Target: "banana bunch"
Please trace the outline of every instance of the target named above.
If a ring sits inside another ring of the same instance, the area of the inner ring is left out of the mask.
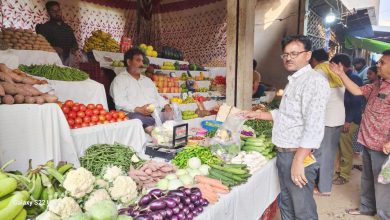
[[[97,31],[92,32],[92,36],[89,37],[85,42],[83,49],[86,53],[94,49],[95,50],[104,51],[115,52],[119,52],[120,47],[119,46],[119,45],[111,35],[111,34],[99,30]]]

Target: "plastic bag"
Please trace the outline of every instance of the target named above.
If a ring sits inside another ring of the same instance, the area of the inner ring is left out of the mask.
[[[378,178],[378,182],[384,184],[389,184],[390,182],[390,154],[387,160],[386,160],[382,166],[381,171],[379,174]]]
[[[242,128],[244,124],[245,120],[244,118],[237,115],[230,115],[226,120],[217,130],[214,137],[210,141],[211,146],[210,148],[213,153],[221,159],[225,161],[229,161],[239,153],[241,149],[241,139],[240,137]]]

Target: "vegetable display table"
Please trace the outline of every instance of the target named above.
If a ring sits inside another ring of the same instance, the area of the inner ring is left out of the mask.
[[[116,142],[132,147],[136,152],[141,152],[144,150],[142,148],[146,141],[146,136],[142,126],[142,122],[139,120],[130,120],[126,121],[94,126],[84,128],[76,129],[71,129],[71,135],[74,141],[76,147],[77,153],[77,157],[83,156],[85,150],[90,146],[94,144],[113,144]]]
[[[42,105],[32,104],[20,104],[16,105],[0,105],[0,164],[3,164],[12,159],[16,159],[16,163],[11,164],[9,170],[16,169],[25,172],[28,167],[28,160],[32,159],[33,168],[42,163],[43,164],[52,159],[57,162],[63,160],[73,163],[77,166],[79,166],[75,145],[70,134],[70,130],[64,115],[57,104],[46,104]]]
[[[53,52],[42,51],[36,50],[17,50],[11,49],[8,51],[19,57],[19,64],[29,65],[36,64],[36,65],[41,64],[51,64],[62,65],[62,62],[60,58],[57,53]]]
[[[198,220],[202,220],[221,219],[225,220],[244,219],[251,219],[256,220],[261,218],[262,214],[275,199],[280,192],[276,163],[276,157],[267,163],[266,165],[256,172],[249,178],[247,183],[232,188],[231,192],[225,195],[221,196],[219,201],[215,204],[207,207],[201,215],[196,218]]]

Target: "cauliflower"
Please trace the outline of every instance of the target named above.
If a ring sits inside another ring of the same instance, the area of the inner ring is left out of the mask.
[[[120,167],[115,166],[110,167],[106,168],[105,172],[104,173],[103,178],[109,182],[113,182],[117,177],[123,174],[123,172]]]
[[[95,178],[91,172],[86,169],[82,167],[79,168],[75,170],[71,170],[67,175],[63,183],[63,187],[69,192],[71,196],[76,198],[80,198],[84,196],[92,191],[94,187]]]
[[[106,180],[100,179],[96,179],[95,186],[96,184],[97,188],[101,188],[104,189],[108,188],[109,185],[108,182],[104,181]]]
[[[116,200],[126,204],[128,203],[137,196],[137,188],[136,184],[132,179],[131,177],[127,176],[119,176],[114,180],[113,185],[113,186],[109,188],[109,191],[113,200]]]
[[[61,218],[52,212],[48,211],[46,211],[40,214],[40,215],[36,217],[36,220],[61,220]]]
[[[96,203],[100,201],[108,200],[111,201],[111,198],[107,191],[104,189],[97,189],[99,190],[94,191],[89,197],[87,201],[86,201],[84,205],[84,209],[87,211],[89,211],[92,206]]]
[[[77,213],[82,212],[81,208],[80,207],[76,201],[72,198],[70,197],[65,197],[61,199],[50,200],[48,206],[48,210],[53,213],[61,217],[61,218],[65,218],[70,216],[73,214]]]

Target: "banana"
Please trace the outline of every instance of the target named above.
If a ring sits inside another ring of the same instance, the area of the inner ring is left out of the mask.
[[[50,161],[47,161],[45,165],[46,167],[50,167],[54,168],[55,166],[54,161],[52,160],[48,160]]]
[[[67,163],[63,165],[57,169],[60,174],[64,174],[69,170],[73,168],[73,164],[69,163]]]
[[[51,187],[47,187],[48,200],[51,200],[56,199],[55,194],[56,192],[53,186],[49,186]]]
[[[7,178],[8,176],[4,173],[0,171],[0,180],[3,179]]]
[[[1,210],[7,206],[13,197],[13,194],[9,194],[9,195],[3,197],[1,201],[0,199],[0,210]]]
[[[16,191],[9,202],[7,206],[0,210],[0,219],[12,219],[16,217],[23,208],[24,204],[25,204],[27,199],[28,199],[29,195],[27,191]]]
[[[22,209],[13,220],[25,220],[27,216],[27,211],[24,209]]]
[[[17,186],[17,182],[14,178],[10,177],[8,177],[0,180],[0,198],[14,191],[16,191],[15,190]]]
[[[46,174],[42,173],[40,173],[42,182],[42,185],[46,187],[52,186],[52,184],[49,178],[48,178]]]
[[[31,195],[32,198],[36,200],[39,200],[41,194],[43,189],[41,178],[41,176],[38,172],[38,174],[34,174],[35,189],[33,191]]]
[[[47,167],[44,168],[47,173],[55,178],[56,180],[62,184],[64,180],[64,178],[62,174],[58,172],[55,168],[45,166]]]

